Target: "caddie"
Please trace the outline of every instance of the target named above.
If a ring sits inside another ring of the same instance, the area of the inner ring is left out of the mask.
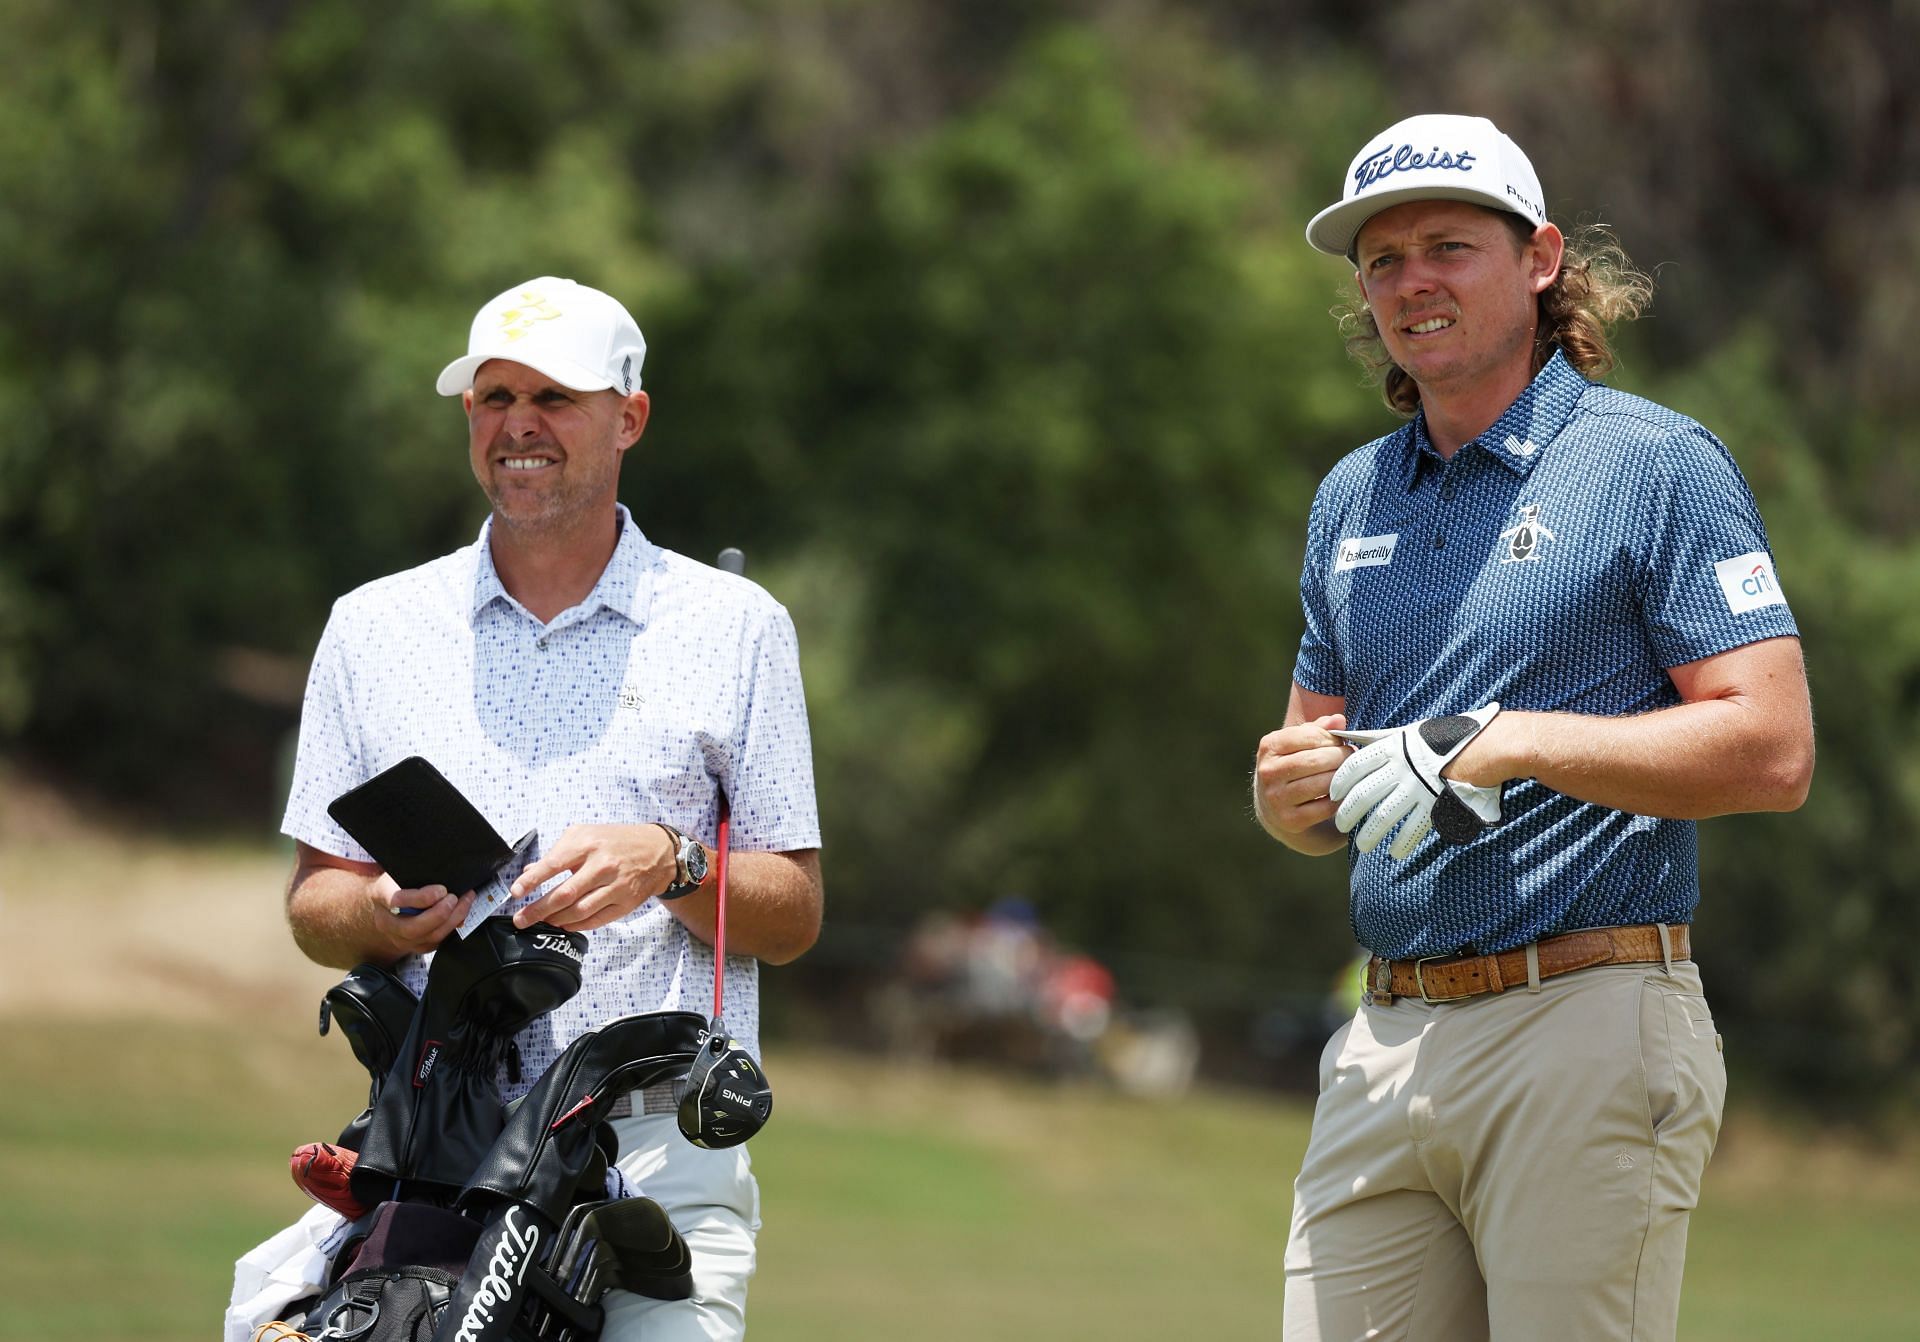
[[[517,879],[506,915],[589,934],[580,992],[520,1034],[518,1078],[500,1075],[502,1099],[525,1093],[572,1040],[618,1016],[664,1010],[711,1011],[716,911],[713,844],[723,794],[731,810],[726,1026],[757,1057],[758,961],[787,962],[811,947],[819,931],[823,897],[809,733],[793,625],[786,611],[756,585],[654,545],[616,498],[621,467],[645,430],[651,405],[639,382],[646,344],[629,311],[610,295],[570,280],[544,276],[500,293],[473,318],[466,352],[441,371],[437,389],[465,410],[469,465],[491,507],[473,545],[365,586],[336,602],[311,669],[284,832],[298,843],[286,909],[297,943],[312,960],[332,966],[391,965],[416,992],[426,980],[424,956],[458,928],[474,901],[473,891],[398,888],[327,812],[329,801],[411,754],[427,757],[502,833],[538,832],[538,857]],[[759,1194],[745,1147],[703,1151],[680,1135],[670,1092],[634,1094],[632,1114],[614,1119],[623,1171],[669,1213],[693,1252],[694,1298],[670,1303],[615,1290],[606,1297],[605,1342],[689,1342],[742,1337],[760,1219]]]
[[[1339,460],[1311,504],[1301,585],[1305,622],[1283,727],[1259,741],[1254,780],[1255,814],[1272,837],[1303,855],[1349,854],[1351,926],[1371,955],[1365,1002],[1325,1047],[1311,1139],[1297,1180],[1285,1260],[1284,1331],[1289,1342],[1673,1339],[1688,1223],[1721,1122],[1726,1070],[1689,930],[1699,896],[1695,820],[1722,814],[1797,809],[1811,785],[1814,732],[1798,634],[1754,499],[1726,446],[1686,415],[1595,382],[1610,369],[1609,325],[1642,312],[1652,288],[1604,229],[1563,238],[1529,159],[1484,118],[1422,114],[1379,133],[1354,158],[1341,197],[1307,225],[1309,243],[1354,265],[1357,290],[1342,332],[1407,424]]]

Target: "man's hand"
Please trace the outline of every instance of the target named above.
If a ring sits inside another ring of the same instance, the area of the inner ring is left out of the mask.
[[[389,965],[402,956],[432,951],[462,923],[473,903],[472,891],[456,897],[440,885],[418,890],[403,890],[375,864],[345,859],[296,842],[296,866],[288,887],[286,907],[290,927],[303,953],[314,962],[346,970],[365,962]],[[410,915],[397,912],[402,909],[420,910]]]
[[[417,890],[400,889],[392,878],[383,872],[367,886],[366,896],[376,932],[391,949],[394,957],[431,952],[462,923],[476,896],[472,890],[456,897],[445,886],[436,885]]]
[[[571,825],[542,857],[528,866],[512,884],[510,896],[520,898],[562,872],[571,872],[571,878],[514,914],[515,926],[523,928],[543,921],[566,930],[586,932],[617,921],[671,885],[677,874],[674,847],[661,825],[649,824]]]
[[[1330,784],[1349,753],[1332,732],[1345,726],[1344,714],[1335,713],[1296,723],[1262,737],[1257,750],[1253,781],[1255,816],[1271,836],[1298,852],[1317,856],[1343,848],[1346,841],[1331,828],[1337,805],[1329,796]]]
[[[1359,732],[1337,731],[1330,734],[1360,749],[1337,770],[1329,789],[1329,799],[1338,804],[1334,824],[1341,833],[1353,833],[1357,850],[1370,853],[1397,824],[1402,828],[1387,851],[1392,858],[1404,861],[1431,829],[1448,843],[1465,843],[1502,819],[1500,787],[1480,787],[1446,778],[1443,771],[1501,710],[1495,702],[1471,713],[1424,720],[1404,728]]]

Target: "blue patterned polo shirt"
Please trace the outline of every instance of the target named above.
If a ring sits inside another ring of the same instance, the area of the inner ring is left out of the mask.
[[[329,801],[409,755],[423,755],[510,840],[536,829],[542,853],[572,824],[666,822],[712,846],[721,790],[730,798],[732,848],[783,852],[820,847],[809,734],[793,625],[786,611],[758,585],[650,544],[622,506],[620,539],[588,598],[544,624],[506,593],[490,559],[488,520],[474,544],[420,567],[372,582],[337,601],[310,670],[283,833],[324,852],[360,862],[371,858],[325,811]],[[712,1011],[713,954],[655,899],[590,934],[581,991],[519,1035],[524,1080],[501,1088],[505,1099],[526,1091],[571,1039],[620,1015],[659,1010]],[[749,1051],[758,1054],[758,962],[730,954],[725,979],[726,1023]],[[416,992],[425,984],[427,959],[408,956],[395,969]],[[563,881],[562,875],[502,911],[516,909]]]
[[[1301,586],[1306,620],[1294,678],[1303,689],[1344,699],[1352,728],[1385,729],[1498,701],[1507,709],[1626,716],[1680,703],[1666,669],[1768,638],[1798,634],[1774,573],[1764,527],[1749,489],[1726,448],[1698,423],[1649,401],[1587,381],[1558,352],[1493,427],[1445,461],[1429,443],[1423,417],[1343,458],[1321,484],[1312,506]],[[1352,925],[1360,944],[1391,958],[1508,949],[1560,930],[1625,923],[1688,922],[1699,897],[1695,824],[1640,816],[1574,800],[1531,780],[1517,780],[1506,791],[1508,822],[1459,847],[1426,837],[1406,862],[1350,848]]]

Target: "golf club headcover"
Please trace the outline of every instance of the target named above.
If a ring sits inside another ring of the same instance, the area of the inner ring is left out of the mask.
[[[362,963],[324,995],[319,1014],[318,1031],[324,1037],[336,1021],[355,1055],[370,1074],[369,1106],[344,1128],[336,1145],[357,1152],[371,1118],[373,1105],[394,1062],[419,1002],[417,996],[397,977],[383,967]]]
[[[418,996],[387,969],[371,964],[360,964],[323,996],[319,1017],[319,1034],[325,1036],[336,1021],[358,1060],[364,1065],[377,1085],[390,1069],[418,1004]]]
[[[723,1149],[746,1142],[763,1128],[770,1117],[772,1105],[771,1087],[761,1067],[726,1031],[718,1017],[712,1021],[695,1062],[686,1077],[676,1083],[677,1119],[681,1132],[691,1144],[709,1149]]]
[[[692,1297],[691,1250],[660,1205],[649,1197],[637,1196],[612,1202],[597,1213],[601,1242],[611,1253],[616,1270],[610,1285],[654,1299],[673,1301]]]
[[[351,1180],[355,1198],[370,1206],[387,1199],[450,1202],[499,1137],[504,1121],[496,1081],[502,1062],[517,1058],[512,1037],[534,1019],[569,999],[579,990],[587,937],[542,924],[519,930],[507,919],[494,917],[465,939],[448,939],[434,956],[426,987],[401,1048],[377,1097]]]
[[[470,1215],[487,1215],[489,1207],[506,1202],[523,1203],[556,1224],[577,1196],[582,1178],[595,1163],[600,1126],[611,1101],[631,1091],[684,1075],[698,1053],[705,1022],[696,1012],[655,1012],[618,1018],[573,1040],[529,1093],[516,1105],[503,1130],[463,1188],[455,1205]]]

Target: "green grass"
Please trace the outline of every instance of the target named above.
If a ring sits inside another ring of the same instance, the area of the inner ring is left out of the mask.
[[[1176,1106],[1132,1102],[1094,1091],[1040,1087],[971,1073],[900,1071],[836,1056],[775,1052],[768,1059],[778,1099],[775,1120],[752,1147],[767,1207],[752,1305],[756,1337],[786,1339],[1150,1338],[1272,1335],[1277,1315],[1289,1183],[1306,1136],[1306,1107],[1290,1100],[1202,1094]],[[127,1336],[150,1342],[215,1337],[236,1256],[305,1210],[285,1173],[286,1155],[298,1142],[331,1136],[365,1097],[345,1045],[276,1015],[252,1032],[187,1025],[0,1019],[0,1340],[36,1342]],[[1920,1171],[1913,1162],[1788,1137],[1736,1113],[1695,1222],[1681,1337],[1697,1342],[1910,1335],[1920,1311]]]

